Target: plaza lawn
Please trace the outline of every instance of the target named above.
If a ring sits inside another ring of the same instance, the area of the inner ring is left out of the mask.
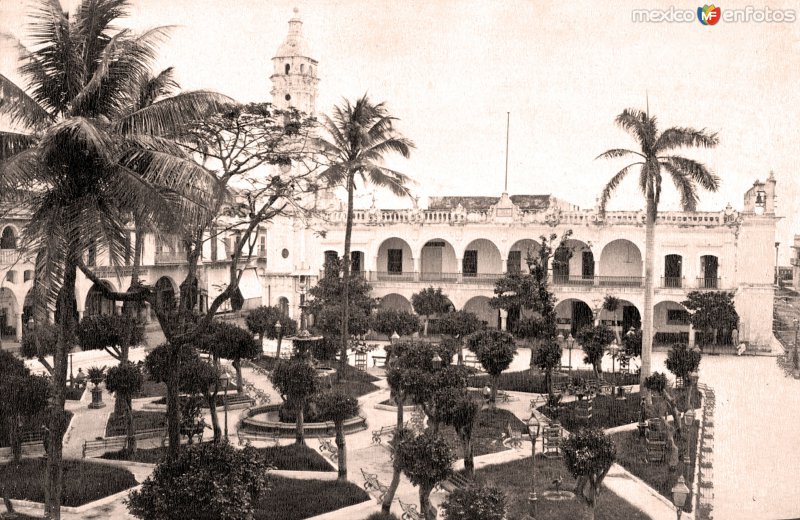
[[[526,431],[526,425],[512,413],[503,409],[496,409],[484,408],[479,413],[476,420],[472,436],[473,448],[473,455],[478,456],[502,451],[509,449],[502,444],[503,438],[509,424],[514,431]],[[440,433],[459,457],[463,457],[463,445],[453,427],[442,424],[440,428]]]
[[[639,436],[638,430],[622,432],[610,436],[617,447],[617,457],[616,462],[641,479],[669,500],[672,499],[671,489],[677,480],[679,475],[683,474],[687,485],[691,490],[694,477],[694,467],[696,463],[696,444],[698,432],[698,425],[696,421],[690,429],[684,426],[684,437],[688,436],[694,449],[690,449],[691,461],[689,469],[681,461],[675,471],[670,471],[666,462],[659,463],[655,462],[647,463],[645,457],[645,440]],[[691,494],[687,499],[684,511],[691,512],[692,498]],[[683,441],[685,447],[686,437]]]
[[[63,480],[64,485],[62,506],[77,507],[135,486],[137,482],[132,473],[126,469],[79,460],[63,460],[64,473]],[[38,458],[21,459],[19,464],[9,463],[0,465],[0,496],[6,495],[10,498],[44,503],[44,476],[46,469],[46,460]]]
[[[631,394],[625,394],[626,399],[618,399],[614,396],[604,394],[595,396],[592,405],[592,418],[588,424],[605,429],[631,423],[638,422],[640,411],[640,393],[636,392]],[[539,407],[540,411],[552,419],[559,420],[568,431],[573,431],[586,426],[587,422],[577,418],[575,413],[576,401],[565,403],[559,410],[552,410],[546,407]],[[653,402],[655,413],[650,415],[664,416],[669,411],[664,399],[657,395],[653,395]],[[687,392],[683,387],[673,390],[677,408],[685,411]],[[699,408],[700,398],[695,389],[695,396],[692,402],[695,408]]]
[[[519,519],[532,512],[527,499],[531,490],[532,478],[535,474],[535,486],[539,496],[536,520],[550,520],[579,519],[588,518],[588,506],[579,499],[556,501],[547,500],[542,497],[542,492],[553,488],[552,481],[559,477],[563,477],[562,490],[573,490],[576,482],[567,471],[562,459],[545,459],[538,455],[534,465],[530,457],[503,464],[484,467],[476,471],[476,479],[479,483],[491,485],[499,488],[507,495],[508,519]],[[595,513],[595,520],[649,520],[649,516],[635,508],[623,499],[604,487],[598,498]]]
[[[258,501],[253,520],[300,520],[360,503],[370,499],[366,492],[351,482],[290,479],[278,477],[270,477],[270,490]]]
[[[524,370],[520,371],[504,372],[498,377],[498,389],[502,390],[532,393],[546,393],[545,374],[538,371]],[[610,383],[614,381],[621,385],[637,385],[639,381],[637,374],[605,373],[602,375],[604,380]],[[468,381],[470,387],[482,388],[490,384],[490,379],[487,374],[471,376]],[[595,379],[592,370],[572,370],[572,378],[580,377],[584,379]],[[566,374],[561,373],[557,374],[553,373],[554,382],[568,379]]]
[[[86,388],[87,387],[72,386],[66,385],[66,400],[79,401],[82,397]]]
[[[267,462],[279,470],[312,471],[336,471],[321,455],[318,451],[305,445],[294,444],[262,448],[258,448],[259,452],[265,455]]]
[[[133,396],[134,399],[157,397],[162,397],[166,396],[166,385],[163,383],[158,383],[149,379],[145,379],[141,389],[138,393]]]
[[[136,432],[167,427],[166,414],[162,412],[134,411],[133,415],[134,423],[134,428]],[[118,415],[112,411],[107,423],[105,437],[126,435],[127,429],[124,415]]]

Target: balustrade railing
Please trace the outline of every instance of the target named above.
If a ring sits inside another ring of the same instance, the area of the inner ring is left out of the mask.
[[[435,281],[449,283],[456,283],[459,277],[459,273],[430,272],[421,272],[419,278],[420,281]]]
[[[661,277],[661,288],[682,288],[684,284],[682,277]]]
[[[494,284],[497,280],[504,276],[502,273],[462,273],[462,282],[465,283],[477,284],[488,283]]]
[[[721,287],[721,278],[715,278],[701,277],[697,279],[697,289],[717,289]]]

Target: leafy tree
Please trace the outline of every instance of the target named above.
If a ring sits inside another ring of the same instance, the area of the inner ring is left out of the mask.
[[[79,324],[77,334],[79,344],[83,350],[105,350],[109,355],[122,362],[127,361],[130,346],[139,344],[144,341],[144,326],[133,316],[125,314],[121,315],[97,315],[84,317]]]
[[[332,391],[323,393],[317,396],[315,400],[320,415],[324,421],[331,421],[335,423],[338,464],[338,480],[347,480],[347,466],[345,437],[343,425],[345,420],[358,414],[359,410],[359,403],[355,398],[342,391]]]
[[[125,453],[129,455],[136,452],[136,441],[134,424],[133,419],[132,396],[141,390],[143,383],[143,376],[138,366],[126,360],[121,362],[117,365],[110,368],[106,376],[106,387],[108,391],[114,393],[117,401],[121,403],[123,408],[126,421],[126,433],[127,437],[126,442]]]
[[[183,364],[181,368],[180,387],[182,391],[192,395],[202,395],[208,405],[212,424],[213,440],[215,443],[220,441],[222,436],[217,409],[217,397],[219,394],[219,384],[220,372],[216,366],[203,360],[196,356],[191,359],[188,363]]]
[[[458,363],[463,365],[463,344],[464,338],[473,333],[484,329],[485,325],[474,313],[462,310],[457,311],[451,311],[442,315],[438,321],[438,331],[442,334],[449,335],[458,340]]]
[[[163,343],[147,354],[144,363],[145,368],[154,381],[164,383],[167,388],[167,411],[168,425],[171,437],[175,432],[180,439],[181,418],[181,412],[179,396],[182,371],[182,367],[191,365],[197,357],[197,354],[191,346],[185,343],[179,343],[174,345]],[[179,439],[174,445],[179,447]],[[173,428],[178,428],[173,434]],[[177,454],[177,450],[171,456]]]
[[[474,399],[464,389],[452,388],[439,394],[442,412],[441,416],[444,423],[453,426],[462,443],[464,456],[464,467],[468,476],[472,478],[474,471],[474,463],[472,437],[477,416],[483,405]]]
[[[733,302],[734,293],[722,291],[692,291],[687,296],[687,300],[682,303],[690,313],[690,322],[695,329],[708,332],[713,337],[712,342],[717,343],[719,332],[724,331],[723,336],[727,338],[732,330],[738,328],[739,322],[739,317]]]
[[[490,401],[493,408],[495,406],[497,389],[497,380],[501,373],[509,367],[514,358],[516,351],[516,347],[513,336],[505,332],[493,330],[487,330],[470,335],[467,340],[468,348],[475,353],[482,366],[491,377],[491,396]]]
[[[593,428],[585,428],[569,436],[562,444],[565,465],[576,481],[575,494],[582,499],[589,506],[591,518],[594,518],[596,499],[603,481],[614,461],[616,456],[616,449],[614,443],[609,436],[605,435],[601,429]]]
[[[181,451],[176,457],[163,460],[143,483],[141,489],[131,492],[127,504],[129,513],[143,520],[182,520],[188,518],[204,520],[218,519],[225,520],[238,520],[252,517],[257,503],[268,489],[268,477],[269,467],[263,456],[255,448],[248,446],[240,450],[227,443],[210,444],[206,443],[191,446]]]
[[[315,369],[303,361],[295,359],[294,360],[278,362],[270,376],[275,387],[280,393],[282,398],[294,411],[296,415],[296,444],[304,444],[304,432],[303,427],[304,415],[303,410],[308,399],[319,391],[319,381]]]
[[[359,276],[349,276],[349,283],[344,283],[345,278],[339,277],[339,268],[341,261],[337,260],[331,262],[316,285],[309,290],[308,312],[314,315],[315,326],[319,329],[326,338],[341,338],[343,328],[342,319],[346,314],[348,322],[347,327],[348,334],[363,335],[369,330],[372,310],[376,305],[376,301],[369,296],[371,288],[364,278]],[[343,308],[345,301],[349,302],[347,312]],[[337,371],[337,378],[341,377],[343,370]],[[340,352],[348,347],[339,345]],[[347,288],[348,296],[346,301],[344,295]],[[348,356],[343,355],[345,364]]]
[[[447,442],[441,437],[427,432],[417,436],[410,436],[403,438],[396,446],[395,457],[399,466],[413,484],[419,488],[420,509],[426,520],[434,520],[435,516],[432,512],[429,498],[432,490],[438,483],[448,478],[452,473],[452,467],[455,457]]]
[[[557,341],[547,341],[545,342],[540,342],[533,354],[533,362],[536,367],[545,372],[545,377],[546,387],[549,395],[553,395],[552,374],[553,370],[557,369],[561,365],[562,353],[562,348]]]
[[[506,497],[501,489],[489,486],[485,487],[469,486],[470,487],[456,489],[451,492],[442,506],[445,512],[444,520],[501,520],[505,518],[507,506]]]
[[[281,326],[280,333],[280,338],[294,336],[298,330],[296,321],[283,314],[280,308],[273,306],[260,306],[249,312],[245,319],[248,330],[254,334],[259,334],[259,344],[263,344],[263,338],[274,339],[278,339],[278,334],[275,325],[279,322]],[[275,356],[280,358],[280,349]]]
[[[49,384],[46,378],[32,375],[22,362],[7,350],[0,350],[0,416],[7,422],[13,462],[18,462],[21,457],[21,434],[20,429],[24,417],[41,413],[47,406],[47,401],[50,390]]]
[[[635,329],[632,334],[627,333],[623,335],[622,341],[623,345],[623,351],[628,358],[638,357],[641,356],[642,348],[642,329]]]
[[[408,336],[419,330],[419,320],[417,316],[409,312],[400,310],[390,309],[381,309],[372,316],[371,328],[376,332],[390,336],[395,332],[400,336]]]
[[[59,326],[46,322],[37,322],[33,330],[25,329],[22,335],[20,349],[20,354],[27,359],[36,358],[43,366],[52,376],[54,368],[45,358],[55,354],[57,345],[59,340]]]
[[[599,155],[598,158],[614,159],[632,157],[635,161],[625,166],[612,177],[603,189],[599,202],[600,214],[604,216],[606,206],[613,192],[631,171],[639,169],[639,185],[646,202],[645,243],[645,288],[642,325],[643,329],[642,362],[640,377],[640,385],[644,386],[644,381],[651,372],[651,358],[653,334],[653,306],[655,278],[654,270],[655,254],[655,228],[662,187],[663,171],[667,172],[675,184],[685,211],[694,211],[698,201],[697,185],[713,192],[718,190],[720,179],[701,163],[685,157],[672,154],[673,150],[684,147],[714,148],[718,143],[717,134],[686,127],[671,127],[659,133],[656,118],[638,109],[625,109],[616,117],[616,124],[634,138],[640,149],[611,149]]]
[[[424,316],[424,335],[428,336],[428,326],[431,315],[443,314],[447,312],[452,308],[452,304],[445,294],[444,295],[441,288],[428,287],[419,292],[412,295],[411,301],[414,311],[418,314]]]
[[[645,380],[645,385],[646,389],[661,396],[673,417],[673,421],[671,426],[665,421],[663,421],[663,427],[665,428],[670,445],[670,453],[669,466],[674,469],[678,464],[678,441],[682,434],[682,429],[679,412],[674,398],[671,394],[668,381],[665,375],[659,372],[655,372]]]
[[[687,344],[681,343],[676,343],[669,349],[665,363],[666,368],[678,378],[682,379],[685,387],[690,386],[690,373],[698,371],[702,355],[699,349],[690,349]]]
[[[232,360],[232,364],[236,371],[237,381],[237,393],[241,394],[243,391],[241,364],[241,359],[251,359],[259,355],[262,351],[261,346],[254,341],[252,334],[238,326],[228,323],[220,322],[215,325],[211,340],[213,345],[212,349],[215,355],[222,358]]]
[[[377,186],[388,187],[396,196],[408,195],[407,177],[401,173],[383,166],[384,155],[394,152],[408,158],[414,144],[394,128],[395,117],[390,115],[384,103],[373,104],[365,94],[353,104],[346,100],[342,106],[335,107],[333,117],[323,116],[322,125],[328,136],[317,141],[318,147],[329,159],[329,166],[321,174],[331,185],[344,186],[348,195],[342,270],[344,280],[350,280],[351,254],[351,241],[354,211],[353,206],[357,179]],[[341,294],[340,372],[344,371],[350,334],[350,313],[352,309],[350,302],[350,282],[343,284]]]
[[[592,365],[595,377],[598,377],[602,370],[601,364],[606,348],[617,338],[612,329],[603,325],[588,325],[578,331],[576,339],[581,346],[585,354],[584,362]]]
[[[495,296],[490,301],[491,307],[505,310],[511,315],[520,316],[524,310],[529,312],[530,316],[519,320],[513,328],[513,333],[518,337],[532,341],[530,367],[537,366],[535,348],[541,344],[546,344],[551,351],[557,335],[557,317],[555,309],[556,299],[553,293],[549,290],[548,271],[550,260],[556,251],[564,251],[558,255],[558,259],[569,258],[571,251],[565,244],[572,234],[572,230],[567,230],[560,238],[555,234],[540,237],[541,243],[534,251],[529,250],[525,259],[529,273],[508,273],[497,281],[494,288]],[[542,369],[552,371],[553,366],[549,364]],[[553,359],[551,356],[541,357],[540,361]]]

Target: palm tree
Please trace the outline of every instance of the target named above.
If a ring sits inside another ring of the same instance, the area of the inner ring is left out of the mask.
[[[635,109],[626,109],[615,118],[617,125],[632,135],[637,142],[641,150],[619,149],[609,149],[597,158],[617,158],[633,156],[638,159],[624,167],[611,178],[602,191],[599,207],[602,215],[611,195],[628,173],[639,167],[639,187],[646,199],[645,290],[643,320],[642,360],[640,382],[642,388],[651,371],[651,357],[653,337],[653,316],[655,227],[662,186],[662,171],[667,171],[681,197],[681,203],[685,211],[695,211],[698,200],[697,185],[709,191],[718,191],[720,178],[700,162],[669,153],[677,148],[692,147],[712,148],[718,144],[718,134],[686,127],[671,127],[659,133],[656,119],[645,112]]]
[[[353,104],[345,99],[343,106],[335,107],[333,117],[323,116],[323,126],[331,140],[319,139],[318,144],[322,152],[331,158],[331,163],[321,175],[332,185],[344,185],[348,193],[343,263],[343,275],[344,281],[342,299],[343,309],[341,337],[340,369],[347,363],[347,347],[349,335],[349,289],[351,240],[353,220],[353,203],[356,180],[388,188],[397,196],[409,195],[408,183],[410,179],[405,175],[382,165],[383,157],[390,152],[398,153],[407,158],[414,143],[400,134],[394,127],[395,117],[390,116],[384,103],[373,104],[365,94]]]
[[[18,42],[22,63],[20,71],[27,84],[23,89],[0,74],[0,113],[9,119],[15,131],[0,132],[0,197],[24,197],[23,205],[32,215],[23,232],[25,246],[37,254],[35,275],[36,321],[47,322],[47,308],[55,308],[60,334],[53,360],[53,393],[48,427],[47,509],[50,518],[60,518],[62,467],[63,418],[68,349],[76,327],[74,306],[77,269],[83,265],[82,256],[90,247],[107,252],[112,263],[120,264],[128,241],[123,208],[137,207],[145,220],[177,219],[200,212],[213,192],[213,177],[178,148],[174,139],[188,123],[220,108],[230,100],[212,92],[189,92],[138,108],[134,97],[156,54],[157,44],[166,36],[167,28],[158,28],[136,35],[125,29],[115,29],[111,23],[127,13],[129,0],[83,0],[72,15],[64,11],[58,0],[40,0],[32,16],[29,36],[33,51]]]

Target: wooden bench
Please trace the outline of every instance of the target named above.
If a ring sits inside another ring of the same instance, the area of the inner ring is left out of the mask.
[[[322,453],[328,452],[328,456],[334,461],[338,460],[338,448],[331,439],[325,439],[318,435],[319,447],[319,451]]]
[[[373,366],[374,367],[384,368],[386,365],[386,356],[382,356],[374,355],[372,356]]]
[[[650,420],[648,428],[645,432],[645,453],[647,462],[664,462],[666,455],[666,434],[660,429],[662,424],[660,420]]]
[[[378,503],[382,503],[383,499],[385,495],[388,491],[388,487],[380,482],[378,479],[378,475],[365,472],[363,468],[360,469],[364,482],[364,489],[368,491],[375,490],[380,494],[377,499]]]
[[[512,429],[510,423],[507,423],[507,427],[506,432],[504,435],[503,444],[511,447],[515,449],[521,448],[522,442],[521,431],[516,431]]]
[[[90,440],[84,441],[82,449],[82,458],[86,458],[87,454],[100,451],[103,453],[113,450],[120,450],[126,446],[127,442],[127,436],[111,436],[113,437],[98,438],[94,440]],[[161,438],[162,447],[166,441],[167,431],[163,428],[156,429],[144,430],[135,433],[136,441],[157,438]]]
[[[261,441],[272,442],[274,446],[279,446],[279,435],[275,432],[245,432],[241,430],[237,430],[238,445],[242,445],[252,441]]]
[[[463,363],[464,365],[478,370],[483,372],[483,368],[477,357],[473,354],[468,354],[463,356]]]
[[[424,516],[419,512],[415,504],[406,503],[401,500],[399,502],[403,513],[400,520],[424,520]]]
[[[562,427],[558,424],[545,426],[542,432],[542,444],[543,456],[547,458],[561,458]]]
[[[355,352],[355,368],[362,371],[367,371],[367,352]]]
[[[442,491],[450,493],[456,489],[463,489],[472,484],[472,481],[463,474],[454,472],[451,476],[437,484],[434,491]]]
[[[381,427],[378,429],[372,431],[372,444],[382,444],[382,435],[394,434],[396,430],[396,424]],[[410,424],[409,421],[406,421],[403,426],[405,428],[409,428]]]

